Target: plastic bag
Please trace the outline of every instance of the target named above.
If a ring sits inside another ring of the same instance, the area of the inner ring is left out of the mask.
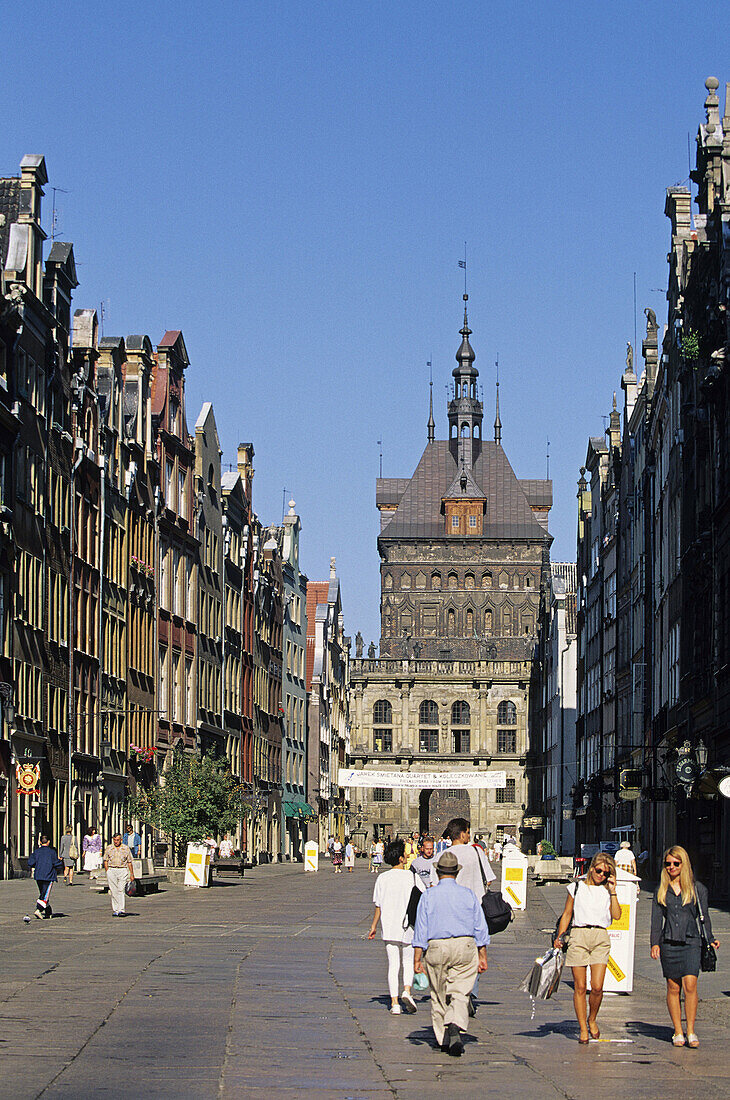
[[[427,975],[424,973],[416,973],[413,982],[413,988],[419,992],[427,992],[429,989],[429,981]]]
[[[562,950],[552,947],[542,956],[536,959],[531,969],[519,987],[521,991],[527,993],[532,1001],[532,1017],[534,1017],[536,999],[549,999],[555,992],[559,985],[564,963],[564,955]]]

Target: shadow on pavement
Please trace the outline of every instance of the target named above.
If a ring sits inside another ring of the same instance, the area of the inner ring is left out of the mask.
[[[670,1025],[659,1025],[644,1021],[626,1020],[625,1027],[628,1033],[654,1039],[661,1041],[671,1041],[672,1029]]]

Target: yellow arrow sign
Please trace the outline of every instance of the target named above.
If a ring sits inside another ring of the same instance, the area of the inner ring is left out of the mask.
[[[514,892],[510,886],[506,886],[506,890],[508,894],[512,897],[517,905],[521,905],[520,900]]]
[[[624,981],[626,976],[619,966],[610,955],[607,964],[608,968],[618,983],[619,982]]]

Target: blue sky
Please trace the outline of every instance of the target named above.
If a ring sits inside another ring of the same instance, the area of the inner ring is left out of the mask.
[[[80,280],[75,307],[105,306],[105,335],[147,332],[155,344],[167,328],[182,328],[191,360],[187,381],[189,428],[205,399],[213,402],[226,462],[234,462],[237,442],[252,439],[256,449],[254,504],[264,523],[280,520],[284,486],[303,519],[302,561],[312,580],[327,577],[330,555],[337,556],[348,633],[379,639],[376,486],[380,437],[385,476],[410,476],[426,440],[429,358],[433,361],[437,437],[446,435],[445,397],[459,341],[463,284],[458,262],[468,241],[470,319],[489,425],[493,419],[494,361],[499,355],[503,444],[519,477],[544,477],[549,437],[555,501],[551,522],[556,560],[575,557],[575,486],[589,434],[600,434],[634,334],[633,272],[637,279],[640,342],[645,304],[664,321],[668,224],[663,213],[665,188],[688,176],[687,137],[704,118],[705,76],[719,77],[722,106],[730,16],[721,3],[396,3],[391,2],[91,4],[70,1],[4,9],[4,97],[1,175],[15,174],[24,153],[45,153],[50,178],[44,220],[50,234],[52,186],[57,186],[57,237],[74,242]]]

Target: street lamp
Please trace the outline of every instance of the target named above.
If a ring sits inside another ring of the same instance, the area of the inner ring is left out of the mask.
[[[701,737],[695,745],[695,757],[700,768],[703,772],[705,771],[708,757],[708,750]]]

